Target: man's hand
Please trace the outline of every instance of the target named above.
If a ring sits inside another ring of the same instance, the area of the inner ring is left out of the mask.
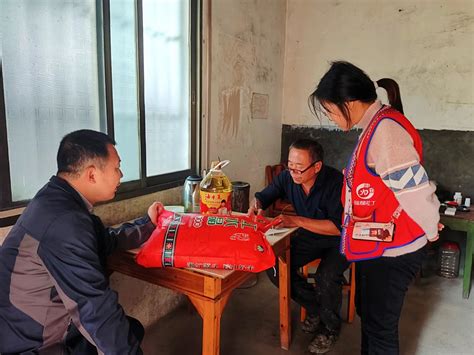
[[[160,202],[154,202],[148,209],[147,213],[150,218],[152,223],[156,225],[157,224],[157,220],[160,214],[164,211],[164,207],[162,203]]]
[[[327,220],[322,220],[299,216],[292,215],[288,215],[280,214],[279,219],[283,222],[278,226],[284,227],[291,228],[295,227],[302,228],[310,232],[318,234],[331,236],[340,237],[340,232],[332,220],[326,219]]]
[[[248,214],[251,218],[252,217],[256,215],[262,215],[263,213],[263,212],[260,201],[258,201],[255,197],[250,204],[250,206],[248,210]]]
[[[280,225],[278,226],[290,228],[294,227],[298,227],[297,222],[297,216],[293,216],[281,214],[278,218],[280,218],[282,221]]]

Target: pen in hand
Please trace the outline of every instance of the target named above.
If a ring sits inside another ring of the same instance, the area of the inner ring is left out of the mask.
[[[254,199],[254,219],[257,220],[259,214],[261,214],[262,209],[259,209],[259,204],[257,199]]]

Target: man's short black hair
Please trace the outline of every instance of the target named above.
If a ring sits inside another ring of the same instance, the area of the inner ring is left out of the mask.
[[[290,150],[294,148],[297,149],[305,150],[309,152],[312,160],[313,162],[318,161],[323,161],[324,157],[324,152],[322,147],[316,140],[310,139],[298,139],[291,144],[289,148]]]
[[[85,164],[91,160],[98,160],[99,165],[108,158],[108,151],[107,147],[109,144],[113,145],[117,144],[114,140],[104,133],[86,129],[71,132],[62,138],[57,155],[57,159],[58,173],[66,173],[76,175],[83,169]]]

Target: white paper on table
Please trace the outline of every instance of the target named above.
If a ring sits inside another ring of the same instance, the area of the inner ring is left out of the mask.
[[[268,230],[265,233],[267,236],[276,234],[280,234],[288,232],[291,229],[287,228],[272,228]]]
[[[446,209],[444,213],[446,215],[454,216],[456,211],[456,208],[454,207],[450,207],[446,208]]]

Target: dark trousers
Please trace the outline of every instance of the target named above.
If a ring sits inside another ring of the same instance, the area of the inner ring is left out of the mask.
[[[98,354],[95,346],[88,342],[74,325],[75,324],[71,324],[66,337],[66,347],[67,349],[66,354],[71,355],[94,355]],[[140,343],[143,339],[145,330],[143,326],[137,319],[127,316],[130,326],[131,331],[135,337]],[[139,350],[138,354],[142,354],[142,350]]]
[[[339,333],[341,324],[340,311],[342,300],[342,287],[344,280],[343,272],[347,269],[349,264],[345,258],[339,251],[340,237],[318,238],[317,236],[301,233],[297,233],[291,238],[290,261],[291,293],[292,299],[300,305],[307,309],[307,313],[321,317],[321,322],[329,329]],[[318,258],[321,259],[315,278],[315,287],[307,282],[305,278],[300,275],[299,270],[301,267]],[[278,287],[278,262],[276,263],[277,273],[272,269],[266,270],[271,281]]]
[[[356,304],[357,312],[361,319],[361,354],[380,355],[388,355],[399,354],[399,339],[398,330],[399,320],[405,296],[408,287],[420,269],[425,253],[424,248],[414,252],[396,257],[384,257],[358,262],[356,266]]]

